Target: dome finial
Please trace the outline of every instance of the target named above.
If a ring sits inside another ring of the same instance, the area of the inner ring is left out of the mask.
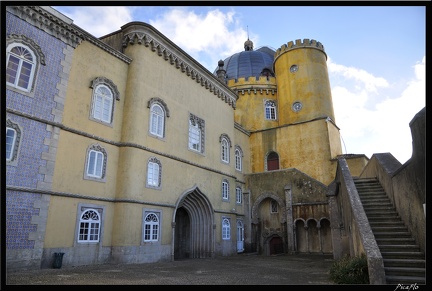
[[[252,51],[253,49],[253,42],[249,40],[248,25],[247,28],[247,34],[248,38],[246,42],[244,44],[245,51]]]

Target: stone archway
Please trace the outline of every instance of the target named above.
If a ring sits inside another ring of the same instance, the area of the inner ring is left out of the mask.
[[[179,199],[174,213],[173,222],[173,238],[172,255],[175,260],[179,259],[194,258],[204,258],[213,257],[214,253],[214,219],[212,207],[207,197],[202,193],[197,186],[191,190],[186,191]]]

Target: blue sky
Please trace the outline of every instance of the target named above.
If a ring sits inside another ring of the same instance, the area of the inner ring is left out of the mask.
[[[216,68],[218,61],[243,50],[243,46],[248,37],[253,41],[255,49],[262,46],[267,46],[276,49],[289,42],[305,38],[317,40],[323,44],[328,57],[327,62],[334,106],[336,123],[341,130],[343,153],[354,154],[364,154],[370,158],[372,154],[390,152],[402,163],[406,162],[412,155],[412,140],[409,122],[425,105],[426,6],[422,3],[414,2],[417,6],[238,6],[75,6],[52,6],[57,10],[72,19],[75,24],[97,37],[119,30],[121,26],[131,21],[140,21],[148,23],[153,26],[199,62],[211,72]]]

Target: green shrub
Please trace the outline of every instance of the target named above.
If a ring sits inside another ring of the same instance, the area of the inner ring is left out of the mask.
[[[361,256],[355,257],[351,257],[347,255],[341,259],[333,263],[330,270],[330,279],[337,284],[369,284],[369,279],[367,261],[366,257],[363,253]]]

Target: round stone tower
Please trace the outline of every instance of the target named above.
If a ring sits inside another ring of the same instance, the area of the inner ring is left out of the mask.
[[[321,43],[314,40],[305,39],[301,41],[291,42],[275,51],[266,46],[253,51],[253,43],[249,39],[244,43],[245,50],[235,54],[219,62],[215,74],[233,90],[237,92],[239,97],[236,104],[235,121],[250,133],[251,167],[252,174],[271,170],[295,168],[305,173],[323,183],[328,184],[334,179],[336,163],[334,159],[342,153],[339,129],[336,125],[327,66],[326,62],[327,56]]]
[[[277,82],[279,104],[279,108],[283,109],[285,114],[280,114],[280,124],[290,124],[308,121],[321,117],[330,118],[333,122],[335,120],[331,92],[327,66],[326,62],[327,56],[321,43],[314,40],[305,39],[302,41],[297,39],[294,44],[292,41],[277,50],[275,56],[274,65]]]

